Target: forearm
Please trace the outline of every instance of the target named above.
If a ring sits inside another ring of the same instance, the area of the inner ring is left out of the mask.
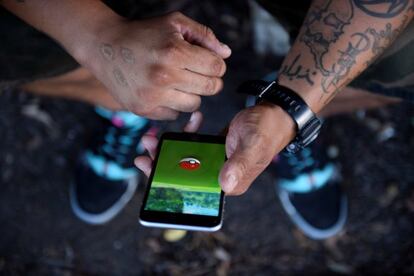
[[[279,73],[279,83],[290,88],[300,94],[314,112],[319,112],[339,91],[372,63],[392,42],[412,19],[414,14],[414,0],[392,1],[382,1],[386,3],[372,5],[366,4],[366,1],[354,0],[335,1],[317,0],[313,2],[299,34],[292,48],[286,57]]]
[[[0,4],[20,18],[37,29],[45,33],[61,44],[67,51],[79,61],[83,61],[88,52],[87,48],[92,46],[97,41],[102,29],[106,27],[112,18],[118,17],[115,13],[100,1],[96,0],[61,0],[57,1],[49,0],[23,1],[25,0],[2,0]]]

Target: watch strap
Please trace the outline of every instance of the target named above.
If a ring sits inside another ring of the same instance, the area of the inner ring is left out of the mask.
[[[293,140],[288,145],[285,150],[290,153],[295,153],[308,145],[315,140],[319,133],[322,123],[316,116],[303,99],[294,91],[286,87],[278,85],[275,80],[271,83],[262,80],[250,81],[244,83],[239,87],[238,92],[257,96],[256,104],[264,100],[279,106],[292,117],[296,125],[297,134]]]
[[[273,82],[268,85],[267,90],[262,91],[258,96],[257,103],[266,100],[279,106],[289,114],[295,122],[297,127],[298,132],[301,131],[310,120],[315,117],[315,115],[302,98],[289,88],[280,86],[274,82]]]

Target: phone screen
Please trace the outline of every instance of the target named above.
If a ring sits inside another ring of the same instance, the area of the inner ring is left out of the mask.
[[[163,134],[160,140],[158,151],[152,172],[149,178],[149,186],[144,197],[143,203],[140,213],[140,223],[145,226],[171,228],[202,231],[215,231],[221,228],[224,199],[224,194],[221,189],[218,179],[219,173],[225,161],[225,137],[190,133],[170,133]]]
[[[218,180],[219,172],[225,161],[225,146],[221,143],[213,143],[194,141],[181,141],[177,140],[163,139],[157,161],[150,188],[144,208],[147,211],[154,211],[217,217],[220,212],[222,192]]]

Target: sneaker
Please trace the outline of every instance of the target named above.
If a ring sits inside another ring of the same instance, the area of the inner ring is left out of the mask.
[[[144,151],[139,142],[141,137],[149,129],[149,121],[143,117],[137,116],[129,112],[114,112],[101,108],[97,108],[96,111],[103,119],[106,126],[99,135],[95,135],[90,147],[83,153],[78,164],[75,175],[75,181],[71,184],[70,191],[70,204],[76,216],[85,222],[92,224],[103,224],[109,221],[113,218],[123,209],[133,196],[138,185],[139,179],[139,171],[133,166],[133,161],[136,156]]]
[[[341,179],[338,166],[329,158],[326,150],[321,146],[320,141],[315,141],[313,144],[294,155],[280,154],[275,162],[275,168],[278,179],[276,185],[277,194],[285,211],[296,226],[308,237],[316,240],[325,239],[335,235],[342,230],[346,222],[348,205],[346,196],[341,189]]]

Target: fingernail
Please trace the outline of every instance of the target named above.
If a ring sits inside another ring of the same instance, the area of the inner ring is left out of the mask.
[[[230,47],[228,45],[221,42],[220,41],[220,45],[225,48],[230,49]]]
[[[189,122],[191,122],[195,121],[196,115],[195,114],[197,113],[193,112],[191,115],[190,120],[189,118]]]
[[[231,52],[231,48],[227,45],[223,43],[220,43],[221,46],[227,51]]]
[[[234,190],[234,189],[237,184],[237,179],[235,175],[234,174],[230,174],[227,176],[227,180],[225,186],[225,192],[230,192]]]

